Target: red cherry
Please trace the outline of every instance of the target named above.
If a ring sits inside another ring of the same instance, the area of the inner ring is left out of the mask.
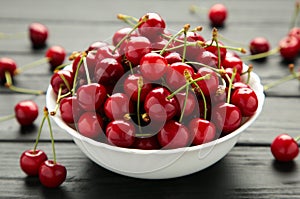
[[[168,64],[166,59],[162,56],[156,53],[147,53],[141,58],[140,63],[140,70],[143,76],[144,77],[149,80],[154,81],[160,79],[165,73],[167,69]]]
[[[231,103],[235,105],[241,110],[242,114],[242,116],[248,117],[254,115],[258,107],[258,99],[256,93],[250,88],[237,88],[239,89],[235,89],[231,97]]]
[[[227,74],[228,76],[230,78],[231,78],[234,72],[233,68],[227,68],[226,67],[225,72],[226,73],[221,75],[223,76],[222,77],[225,81],[227,85],[229,85],[229,81],[227,77],[226,75],[224,75]],[[238,82],[242,81],[241,80],[240,74],[238,73],[236,73],[235,76],[234,80],[233,78],[233,83]]]
[[[288,36],[293,36],[297,38],[300,44],[300,27],[294,27],[288,32]]]
[[[116,59],[110,58],[105,58],[97,63],[95,67],[94,74],[95,81],[103,85],[115,85],[119,79],[123,76],[124,72],[124,68],[123,67]]]
[[[217,55],[216,55],[213,53],[209,51],[205,50],[202,50],[204,51],[200,51],[202,52],[198,54],[195,61],[203,64],[206,65],[216,68],[217,68],[218,64],[218,59]],[[196,65],[194,66],[196,69],[200,67]]]
[[[129,41],[127,43],[125,49],[125,55],[128,61],[129,61],[135,66],[139,65],[140,63],[141,58],[146,54],[151,52],[151,44],[149,40],[145,37],[141,36],[136,36],[138,37],[131,37]]]
[[[126,28],[122,28],[116,31],[113,36],[112,40],[112,44],[115,46],[125,37],[131,38],[129,37],[133,36],[138,36],[138,35],[135,31],[130,34],[130,36],[127,35],[132,31],[132,28],[128,27],[124,27]],[[126,39],[120,46],[118,49],[119,52],[122,56],[125,52],[123,51],[125,50],[126,42],[127,44]]]
[[[187,127],[186,127],[182,124],[173,120],[169,120],[159,132],[157,135],[160,145],[165,149],[172,149],[184,147],[188,146],[188,145],[190,142],[190,133]]]
[[[4,82],[6,78],[5,77],[5,72],[8,71],[12,77],[13,75],[14,77],[14,73],[17,68],[17,64],[16,63],[13,59],[5,57],[1,57],[3,58],[0,58],[0,82]]]
[[[82,112],[81,108],[77,99],[75,96],[69,96],[71,97],[66,97],[62,99],[61,98],[60,105],[60,112],[61,118],[62,118],[64,122],[69,123],[73,123],[77,122]]]
[[[106,135],[109,143],[116,146],[121,147],[129,147],[133,145],[135,138],[135,129],[133,124],[128,121],[122,120],[114,120],[107,125],[106,130]]]
[[[62,164],[55,162],[51,160],[45,160],[40,167],[39,172],[39,179],[42,185],[49,188],[54,188],[59,186],[64,182],[66,178],[67,172],[66,168]]]
[[[141,138],[137,137],[136,136],[135,141],[133,145],[133,148],[141,149],[146,150],[152,150],[159,149],[160,147],[159,142],[158,144],[157,136],[151,136],[153,137],[149,137]]]
[[[138,80],[143,76],[139,74],[135,74],[131,75],[131,73],[125,80],[123,85],[124,89],[124,91],[129,97],[130,95],[130,99],[136,102],[138,99]],[[145,99],[147,94],[152,90],[152,84],[149,83],[143,79],[143,85],[141,89],[140,98],[140,102],[144,102]]]
[[[243,69],[243,61],[239,58],[232,56],[226,56],[222,61],[222,66],[225,68],[236,68],[238,74],[241,74]]]
[[[61,95],[66,94],[71,91],[73,84],[74,77],[72,72],[67,70],[60,70],[56,72],[52,75],[50,82],[51,86],[52,86],[53,90],[56,94],[58,94],[60,89],[61,89]]]
[[[170,88],[175,90],[186,84],[186,79],[184,75],[184,71],[188,71],[191,76],[192,74],[193,76],[194,72],[193,68],[189,65],[185,63],[181,62],[175,62],[168,67],[166,72],[166,76],[165,80]]]
[[[232,132],[237,129],[240,125],[242,120],[242,115],[240,109],[236,106],[232,104],[226,103],[219,103],[213,107],[212,114],[212,120],[213,122],[216,126],[218,130],[221,130],[224,135],[228,134]]]
[[[181,116],[179,115],[181,114],[185,103],[184,116],[188,116],[195,112],[196,112],[196,106],[198,102],[196,95],[195,96],[194,92],[188,92],[187,100],[185,102],[186,97],[186,93],[184,92],[181,93],[181,92],[176,94],[176,97],[180,105],[180,109],[177,114],[177,115]],[[199,110],[198,111],[199,113]]]
[[[182,58],[180,54],[176,52],[166,52],[164,56],[168,63],[168,64],[172,65],[170,64],[177,62],[182,62]]]
[[[211,122],[210,121],[199,118],[194,118],[189,122],[189,126],[188,127],[192,135],[193,140],[192,144],[197,145],[198,145],[209,142],[215,139],[216,137],[216,129],[215,125]]]
[[[86,111],[95,111],[99,109],[100,107],[104,102],[106,100],[107,94],[106,90],[104,86],[97,83],[90,83],[92,84],[83,85],[78,88],[77,93],[77,98],[80,106]]]
[[[150,40],[152,41],[155,40],[163,33],[166,26],[165,22],[158,13],[147,13],[147,20],[139,25],[138,30],[141,35],[146,37]],[[141,17],[139,21],[141,21],[143,17]]]
[[[110,96],[110,97],[106,99],[104,106],[104,110],[105,114],[108,118],[112,120],[123,119],[125,115],[133,112],[133,105],[131,101],[129,99],[126,94],[122,93],[115,93]]]
[[[95,112],[84,112],[80,117],[77,124],[77,128],[80,134],[81,134],[86,137],[97,140],[101,138],[103,135],[103,130],[104,125],[102,117],[97,113]]]
[[[30,100],[24,100],[22,101],[21,101],[16,105],[14,109],[15,113],[15,116],[20,125],[25,126],[32,125],[35,120],[38,116],[38,107],[36,103],[34,101]]]
[[[46,41],[48,37],[48,28],[44,25],[40,23],[31,23],[29,26],[29,35],[33,48],[41,48],[45,46],[46,45]]]
[[[95,51],[100,48],[104,46],[108,46],[109,44],[106,42],[100,41],[96,41],[92,43],[88,46],[87,50],[88,52],[93,51]]]
[[[45,56],[45,57],[49,59],[49,63],[51,67],[51,70],[54,70],[56,67],[62,65],[64,61],[66,56],[66,52],[64,48],[60,46],[52,46],[46,51]]]
[[[209,9],[208,16],[211,22],[212,26],[216,26],[218,27],[223,26],[224,23],[227,17],[227,8],[222,4],[215,4]]]
[[[267,39],[263,37],[256,37],[254,38],[250,41],[249,47],[250,51],[250,52],[252,55],[257,54],[263,53],[269,51],[270,49],[270,45]]]
[[[173,97],[169,99],[167,97],[171,94],[170,91],[163,87],[157,87],[150,91],[146,97],[144,104],[144,108],[146,112],[149,116],[151,120],[162,122],[162,121],[166,121],[170,119],[175,116],[178,111],[179,107],[179,105],[177,99]]]
[[[122,56],[119,52],[118,50],[114,51],[115,47],[112,45],[103,45],[103,46],[97,49],[97,53],[96,53],[95,57],[97,61],[101,61],[102,59],[109,58],[113,58],[120,62],[122,60]]]
[[[271,145],[271,151],[276,160],[284,162],[291,161],[296,158],[299,153],[299,150],[298,145],[295,139],[290,136],[286,134],[280,134],[274,139]]]
[[[293,36],[287,36],[283,38],[279,41],[280,54],[283,59],[287,61],[292,61],[297,57],[299,50],[299,42],[297,38]]]
[[[23,171],[29,176],[37,176],[39,172],[40,165],[45,161],[48,159],[46,154],[44,151],[40,150],[27,150],[23,152],[20,157],[20,166]]]

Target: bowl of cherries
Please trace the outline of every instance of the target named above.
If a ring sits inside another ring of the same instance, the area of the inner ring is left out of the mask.
[[[257,74],[239,58],[238,52],[243,49],[224,46],[217,36],[217,29],[212,29],[212,38],[206,40],[200,35],[201,27],[191,28],[189,24],[185,24],[182,29],[175,33],[170,33],[166,27],[166,23],[158,13],[148,13],[138,19],[127,15],[118,15],[118,18],[128,23],[129,26],[118,30],[113,34],[111,42],[103,41],[97,41],[88,46],[87,50],[72,53],[70,57],[71,63],[62,70],[58,70],[52,75],[46,98],[46,105],[56,123],[71,136],[76,144],[87,157],[104,168],[122,175],[138,178],[151,179],[173,178],[192,174],[208,167],[220,160],[234,147],[241,133],[253,123],[261,112],[265,98],[260,80]]]

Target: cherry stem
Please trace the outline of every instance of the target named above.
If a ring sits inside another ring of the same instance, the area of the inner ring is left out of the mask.
[[[36,151],[38,144],[38,143],[40,139],[42,129],[45,121],[48,114],[48,111],[47,113],[46,108],[44,108],[44,116],[38,130],[38,134],[36,138],[35,144],[33,150],[34,151]]]
[[[91,84],[91,79],[89,73],[88,67],[87,66],[86,57],[83,57],[83,63],[85,70],[87,80],[87,84]]]
[[[227,38],[221,34],[219,32],[218,37],[218,38],[222,40],[223,41],[233,44],[233,45],[242,46],[245,48],[249,48],[247,47],[249,46],[243,43],[237,42],[231,39]]]
[[[49,113],[47,108],[45,108],[44,113],[47,120],[50,134],[52,148],[53,154],[53,161],[55,165],[56,162],[56,158],[55,145],[54,140],[52,127],[51,122],[49,117]]]
[[[221,54],[219,45],[218,40],[218,30],[215,28],[213,28],[212,35],[212,40],[211,45],[212,45],[214,41],[216,44],[218,56],[218,67],[220,70],[221,66]]]
[[[187,31],[189,30],[190,26],[189,24],[186,24],[183,29],[184,30],[183,34],[184,32],[184,45],[182,58],[182,62],[186,61],[185,60],[187,47],[186,45],[187,41]]]
[[[300,8],[300,2],[298,1],[296,1],[295,6],[294,12],[292,17],[291,22],[289,29],[289,30],[293,28],[294,27],[296,27],[297,22],[297,18],[299,14]]]
[[[163,55],[172,41],[174,41],[175,37],[176,38],[186,30],[186,28],[188,28],[191,26],[188,24],[186,24],[183,28],[174,35],[171,37],[169,39],[167,43],[163,48],[163,49],[160,50],[160,55]],[[184,42],[185,44],[183,45],[186,45],[186,42]]]
[[[122,20],[128,24],[132,26],[135,26],[135,23],[139,22],[138,21],[138,19],[132,16],[130,16],[122,14],[118,14],[117,17],[118,19]],[[130,21],[130,20],[134,21],[134,23]]]
[[[79,71],[80,68],[82,63],[83,63],[83,57],[81,57],[81,58],[77,65],[74,77],[73,86],[71,90],[72,95],[76,94],[75,93],[76,86],[77,82],[77,79]]]
[[[115,52],[126,39],[129,39],[127,38],[131,36],[130,35],[143,23],[146,22],[149,18],[149,16],[148,15],[144,15],[138,23],[136,23],[132,29],[117,43],[115,47],[112,51],[113,55]]]
[[[33,68],[44,63],[46,63],[50,61],[51,59],[47,57],[40,59],[33,62],[25,65],[21,67],[16,69],[14,73],[15,73],[15,75],[19,74],[26,70]]]
[[[220,73],[220,69],[215,68],[210,66],[209,65],[198,62],[189,61],[184,63],[188,64],[197,65],[208,68],[212,70],[218,74]]]
[[[184,103],[182,108],[181,113],[179,120],[179,123],[181,123],[184,115],[184,111],[185,111],[188,98],[189,91],[189,87],[187,84],[186,88],[185,95]]]
[[[300,138],[300,136],[298,136],[293,139],[297,142],[299,142]]]
[[[24,32],[20,33],[6,33],[0,32],[0,39],[8,39],[23,38],[25,36],[26,36],[27,33]]]
[[[269,89],[281,84],[286,82],[300,77],[300,72],[296,73],[293,73],[278,80],[265,85],[264,84],[264,88],[263,86],[264,91],[270,90]]]
[[[14,118],[15,116],[15,114],[11,114],[9,115],[0,117],[0,122],[6,121]]]
[[[209,74],[207,74],[203,76],[195,79],[192,79],[191,81],[184,83],[186,84],[182,86],[173,92],[168,96],[167,95],[167,99],[171,99],[173,97],[177,94],[184,89],[186,88],[184,87],[191,85],[191,84],[196,82],[199,81],[208,79],[212,76]]]
[[[11,75],[9,71],[5,71],[5,75],[6,81],[5,86],[11,90],[19,93],[31,94],[36,95],[40,95],[45,94],[45,91],[40,90],[36,90],[21,88],[17,87],[12,84],[12,79]]]
[[[140,98],[141,92],[143,85],[143,79],[144,78],[140,77],[139,78],[137,81],[138,86],[137,101],[137,117],[139,129],[140,133],[141,131],[141,127],[140,112]]]
[[[233,72],[231,78],[227,75],[229,74],[225,74],[225,75],[229,82],[228,90],[227,99],[227,103],[230,103],[231,92],[234,79],[236,75],[237,71],[237,69],[235,68],[233,68]]]
[[[195,82],[192,81],[194,81],[189,72],[188,71],[184,71],[185,73],[184,72],[185,78],[188,80],[186,81],[193,82],[193,85],[194,84],[196,87],[198,92],[200,92],[203,102],[204,106],[204,112],[203,119],[206,119],[207,117],[207,104],[205,96],[203,92],[199,86],[196,82]]]
[[[242,60],[245,61],[253,60],[258,59],[264,58],[271,55],[278,53],[280,49],[280,47],[276,47],[276,48],[270,50],[266,52],[252,55],[241,57]]]

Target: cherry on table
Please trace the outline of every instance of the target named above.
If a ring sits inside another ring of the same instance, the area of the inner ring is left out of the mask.
[[[46,154],[44,151],[40,150],[34,150],[30,149],[23,152],[20,157],[20,166],[23,171],[29,176],[37,176],[39,173],[39,169],[42,163],[48,159]]]
[[[271,145],[271,151],[275,159],[279,161],[286,162],[291,161],[297,157],[299,153],[299,147],[297,142],[294,138],[287,134],[281,134],[277,136],[276,136]]]
[[[219,4],[213,4],[215,5],[211,6],[208,12],[208,16],[212,26],[221,27],[223,26],[225,21],[227,17],[228,12],[226,6],[222,4],[218,3]]]
[[[59,70],[53,74],[51,78],[50,83],[52,87],[54,92],[57,94],[61,91],[61,95],[66,94],[71,91],[73,85],[74,77],[74,73],[68,70]]]
[[[6,78],[5,76],[5,72],[8,71],[13,78],[15,72],[17,68],[17,64],[16,63],[13,59],[7,57],[3,57],[1,58],[0,59],[0,82],[4,83]]]
[[[39,169],[39,179],[42,185],[49,188],[55,188],[61,185],[65,180],[67,175],[67,171],[65,167],[61,164],[52,160],[45,160],[41,165]]]
[[[264,53],[270,50],[270,45],[268,40],[264,37],[256,37],[251,40],[249,45],[250,53],[253,55],[257,54]]]
[[[64,61],[66,56],[66,52],[64,48],[60,46],[56,45],[57,46],[53,46],[48,49],[45,54],[45,57],[49,59],[49,63],[52,71],[58,66],[60,66]]]
[[[46,46],[46,42],[48,37],[48,32],[49,34],[48,28],[43,24],[36,22],[29,24],[29,37],[32,44],[33,48],[37,49],[42,48]]]
[[[15,109],[14,107],[15,116],[17,120],[20,125],[25,126],[32,125],[38,116],[39,110],[38,111],[38,106],[34,101],[30,100],[22,100],[16,104]]]
[[[294,60],[297,56],[299,52],[299,48],[300,44],[298,40],[295,36],[286,36],[280,40],[278,46],[279,44],[279,50],[281,57],[286,61],[290,61],[288,62],[294,61]]]

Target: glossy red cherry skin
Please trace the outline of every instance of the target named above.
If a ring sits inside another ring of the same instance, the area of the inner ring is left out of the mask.
[[[170,91],[163,87],[157,87],[150,91],[146,97],[144,104],[144,108],[146,112],[149,116],[151,120],[158,121],[165,121],[169,120],[175,116],[179,108],[179,104],[176,98],[172,97],[171,99],[167,99],[167,97],[171,94]]]
[[[37,176],[39,172],[40,165],[45,161],[48,159],[46,154],[44,151],[40,150],[27,150],[23,152],[20,157],[20,166],[23,171],[29,176]]]
[[[63,64],[64,61],[66,56],[66,52],[64,48],[60,46],[52,46],[46,51],[45,56],[46,57],[49,59],[49,63],[51,68],[51,70],[53,70],[58,66],[62,64]]]
[[[142,75],[147,79],[153,81],[160,79],[165,73],[167,69],[168,64],[166,59],[162,56],[160,54],[154,53],[147,53],[141,58],[140,63],[140,70]]]
[[[144,102],[145,99],[147,94],[152,90],[152,84],[146,81],[145,78],[143,78],[141,74],[130,74],[125,80],[123,85],[124,89],[124,91],[129,97],[130,95],[130,99],[136,102],[138,101],[138,84],[139,78],[142,78],[143,84],[141,89],[140,98],[140,102]]]
[[[68,97],[64,97],[60,102],[60,115],[64,122],[69,123],[73,123],[77,122],[82,112],[83,112],[81,108],[77,99],[78,98],[74,96],[70,96]]]
[[[36,23],[31,23],[29,26],[29,37],[32,44],[33,48],[41,48],[45,46],[46,45],[46,41],[48,37],[48,28],[43,24],[35,22]]]
[[[107,117],[111,120],[123,119],[125,115],[133,112],[133,105],[126,94],[122,93],[115,93],[106,99],[104,106],[104,112]]]
[[[66,94],[71,91],[73,85],[74,77],[73,73],[71,71],[67,70],[60,70],[56,72],[52,75],[50,82],[51,86],[52,86],[53,90],[56,94],[58,94],[60,89],[61,89],[61,95]]]
[[[276,160],[280,161],[285,162],[291,161],[297,157],[299,153],[299,148],[298,144],[295,139],[290,136],[286,134],[280,134],[274,139],[271,145],[271,151]]]
[[[212,141],[215,139],[216,139],[216,129],[215,125],[211,122],[210,121],[199,118],[193,118],[189,123],[188,127],[191,133],[193,141],[192,142],[193,145],[198,145]]]
[[[185,92],[181,92],[177,94],[176,93],[176,97],[179,103],[180,107],[180,108],[177,113],[178,117],[179,116],[182,114],[182,110],[184,115],[184,116],[188,116],[192,114],[192,113],[199,112],[199,110],[197,110],[198,106],[197,108],[198,101],[196,96],[194,92],[188,92],[188,95],[186,99],[186,94]],[[185,103],[185,108],[184,106]]]
[[[3,57],[1,58],[0,59],[0,82],[4,82],[5,80],[5,72],[8,71],[13,78],[14,74],[14,73],[17,68],[17,64],[16,63],[13,59],[7,57]]]
[[[218,27],[223,26],[225,21],[227,17],[227,8],[222,4],[214,4],[209,10],[208,15],[210,22],[211,20],[211,25],[214,26]]]
[[[300,27],[294,27],[291,29],[290,30],[288,33],[288,36],[293,36],[297,38],[300,44]]]
[[[212,67],[217,68],[218,64],[218,59],[217,55],[216,55],[213,53],[209,51],[206,50],[202,50],[204,51],[200,51],[202,52],[198,54],[195,61]],[[200,66],[196,65],[194,65],[194,67],[196,70],[199,69]]]
[[[103,130],[104,125],[102,117],[97,113],[95,112],[84,112],[80,117],[77,124],[77,128],[80,134],[81,134],[86,137],[97,140],[101,138],[103,135]]]
[[[205,50],[209,51],[214,54],[215,54],[216,57],[218,57],[218,49],[216,45],[217,44],[214,40],[211,46],[209,46],[205,47]],[[220,52],[221,60],[222,60],[226,57],[227,51],[227,49],[225,48],[220,48]],[[219,46],[224,46],[222,42],[218,41],[218,46],[221,47]],[[205,44],[209,45],[211,44],[211,40],[209,40],[205,42],[207,43]]]
[[[45,160],[40,167],[39,172],[39,179],[42,185],[49,188],[55,188],[61,185],[65,180],[67,175],[67,171],[65,167],[61,164],[52,160]]]
[[[280,54],[283,59],[290,62],[290,61],[294,61],[294,60],[297,56],[299,52],[299,47],[300,45],[298,39],[294,36],[287,36],[283,38],[279,41]]]
[[[131,62],[132,65],[135,66],[139,65],[140,63],[141,58],[146,54],[151,52],[151,44],[149,40],[145,37],[141,36],[136,36],[138,37],[131,37],[129,41],[127,43],[125,49],[125,55],[128,61]]]
[[[257,54],[263,53],[269,51],[270,49],[270,45],[268,41],[265,37],[256,37],[254,38],[250,41],[249,47],[250,51],[250,52],[252,55]]]
[[[165,53],[164,56],[168,63],[169,64],[171,65],[172,64],[176,62],[182,62],[182,58],[180,54],[177,52],[167,52],[169,53]]]
[[[105,58],[97,63],[95,67],[94,77],[96,82],[103,85],[115,85],[119,79],[123,76],[124,72],[124,68],[123,67],[116,59],[112,58]]]
[[[247,117],[254,115],[258,107],[258,99],[256,93],[250,88],[237,88],[239,89],[235,89],[231,97],[231,103],[235,105],[241,110],[242,116]]]
[[[114,145],[120,147],[124,147],[124,148],[132,146],[134,142],[135,138],[135,129],[133,124],[128,121],[122,120],[114,120],[109,123],[106,128],[106,134],[108,141],[111,145]]]
[[[141,23],[138,28],[138,32],[143,36],[147,37],[148,39],[152,41],[155,40],[163,33],[166,26],[165,22],[159,14],[155,13],[147,13],[148,18],[147,21]],[[139,21],[143,20],[142,19],[142,17],[141,17]]]
[[[92,84],[83,85],[77,89],[77,98],[80,106],[81,106],[83,110],[88,111],[97,111],[100,107],[105,102],[107,95],[107,94],[106,90],[104,86],[97,83],[90,83]]]
[[[122,59],[122,55],[118,52],[120,51],[116,50],[114,52],[115,46],[111,45],[105,45],[97,49],[97,53],[96,53],[95,57],[97,61],[101,61],[102,59],[109,58],[113,58],[119,61],[119,63]]]
[[[38,116],[39,111],[38,108],[37,104],[34,101],[30,100],[24,100],[22,101],[18,102],[14,109],[15,113],[15,117],[20,125],[25,126],[32,125]]]
[[[215,105],[212,110],[212,121],[216,126],[218,130],[222,131],[222,135],[226,135],[232,132],[238,128],[241,124],[242,119],[242,115],[240,109],[236,106],[232,104],[226,103],[220,103],[216,105]]]
[[[187,127],[186,127],[182,124],[173,120],[169,120],[159,132],[157,135],[159,143],[163,149],[172,149],[184,147],[188,146],[190,143],[190,133]]]
[[[88,52],[93,51],[98,51],[96,50],[104,46],[108,46],[109,44],[107,42],[101,41],[96,41],[92,43],[88,46],[88,47],[86,51]]]

